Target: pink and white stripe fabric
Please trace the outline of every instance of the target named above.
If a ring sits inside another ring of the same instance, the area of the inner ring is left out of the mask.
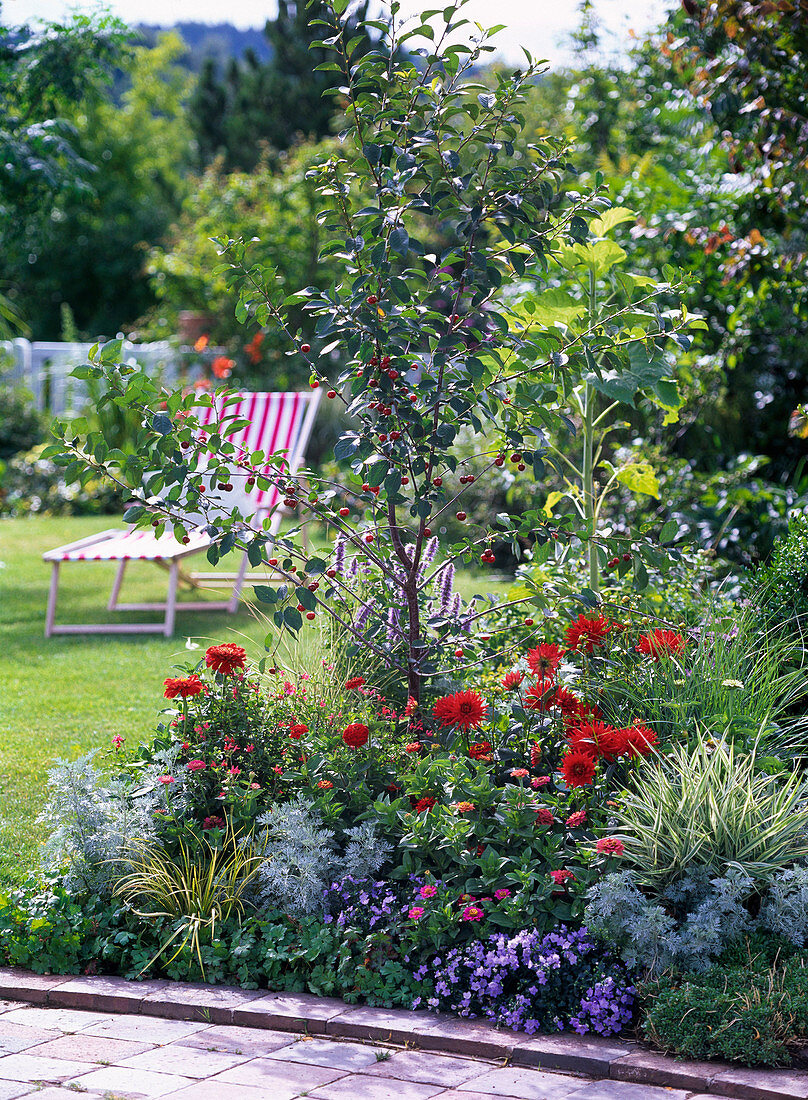
[[[201,425],[215,425],[223,415],[249,420],[249,425],[225,437],[237,447],[239,456],[248,460],[255,451],[263,451],[267,456],[281,449],[294,460],[298,458],[298,446],[305,417],[312,395],[296,392],[257,392],[239,395],[239,400],[227,406],[199,408],[195,411]],[[184,544],[167,531],[158,536],[150,529],[111,531],[84,546],[68,547],[42,555],[46,561],[85,561],[170,560],[207,548],[212,540],[201,527],[191,527],[188,532],[190,542]],[[246,475],[234,475],[233,491],[218,491],[208,499],[217,508],[226,512],[236,505],[246,516],[258,512],[266,514],[277,506],[281,495],[274,486],[266,490],[255,488],[249,494],[244,487]],[[275,467],[265,466],[261,472],[271,473]],[[203,517],[194,517],[198,524]]]

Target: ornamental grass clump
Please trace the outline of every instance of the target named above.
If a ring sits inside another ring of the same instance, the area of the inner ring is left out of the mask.
[[[719,876],[734,868],[761,884],[808,855],[808,785],[798,773],[765,773],[755,752],[742,753],[731,740],[705,741],[691,748],[684,744],[671,744],[665,755],[650,758],[633,776],[613,813],[624,847],[626,864],[637,871],[640,882],[655,886],[680,879],[700,866]]]

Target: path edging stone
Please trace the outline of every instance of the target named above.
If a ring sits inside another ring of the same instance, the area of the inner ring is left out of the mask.
[[[0,999],[37,1005],[105,1012],[117,1012],[311,1034],[339,1039],[360,1039],[491,1060],[503,1060],[514,1065],[583,1074],[643,1084],[694,1090],[715,1096],[729,1096],[752,1100],[808,1100],[808,1073],[743,1069],[725,1064],[677,1060],[641,1047],[636,1042],[586,1035],[533,1036],[498,1029],[477,1020],[464,1020],[445,1014],[346,1005],[342,1000],[297,994],[158,980],[135,982],[112,976],[84,977],[35,974],[19,968],[0,968]]]

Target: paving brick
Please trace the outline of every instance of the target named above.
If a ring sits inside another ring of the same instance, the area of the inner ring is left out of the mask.
[[[116,1065],[126,1066],[141,1070],[151,1070],[162,1073],[171,1074],[197,1079],[205,1079],[247,1061],[250,1056],[218,1051],[210,1051],[173,1044],[151,1049],[144,1053],[136,1054],[116,1062]]]
[[[264,1089],[267,1100],[291,1100],[302,1092],[312,1090],[330,1083],[345,1075],[344,1071],[327,1069],[319,1066],[283,1063],[269,1058],[258,1058],[220,1074],[216,1079],[226,1084],[246,1085],[251,1087]]]
[[[104,1020],[86,1030],[88,1034],[145,1043],[162,1045],[205,1031],[209,1025],[203,1023],[179,1020],[170,1020],[126,1014]]]
[[[77,1100],[77,1094],[74,1090],[58,1086],[48,1086],[44,1088],[37,1087],[35,1091],[29,1091],[30,1085],[16,1085],[10,1086],[16,1089],[22,1089],[23,1091],[8,1092],[3,1091],[4,1082],[0,1082],[0,1100],[14,1100],[18,1097],[25,1097],[31,1100]]]
[[[68,981],[52,990],[49,995],[48,1004],[71,1008],[81,1008],[105,1012],[138,1012],[140,1004],[147,995],[158,992],[171,984],[167,981],[154,981],[134,982],[121,978],[106,976],[98,976],[87,978],[78,978]]]
[[[254,1057],[267,1055],[280,1048],[294,1043],[297,1037],[295,1033],[227,1025],[216,1025],[192,1035],[175,1040],[174,1045],[191,1047],[204,1050],[229,1051]]]
[[[216,987],[186,983],[166,983],[166,987],[146,995],[140,1005],[140,1012],[149,1015],[179,1019],[204,1020],[211,1023],[224,1024],[233,1023],[233,1009],[247,1007],[253,1002],[266,996],[258,991],[249,991],[231,987]]]
[[[808,1096],[808,1073],[735,1068],[727,1070],[723,1070],[716,1075],[709,1090],[720,1095],[737,1097],[741,1100],[806,1100]]]
[[[0,1081],[0,1100],[16,1100],[16,1098],[27,1095],[31,1095],[27,1084],[5,1081]],[[46,1092],[38,1091],[37,1097],[44,1096]],[[75,1094],[71,1094],[71,1100],[75,1100]]]
[[[710,1083],[721,1070],[729,1068],[721,1063],[676,1060],[656,1052],[638,1050],[612,1062],[610,1069],[610,1077],[618,1080],[639,1082],[651,1085],[667,1086],[683,1089],[696,1089],[703,1090],[710,1087]]]
[[[232,1023],[239,1025],[272,1028],[310,1033],[324,1034],[328,1022],[345,1011],[345,1003],[336,999],[320,998],[306,994],[273,993],[259,998],[248,1005],[234,1009]]]
[[[3,1024],[15,1023],[47,1030],[72,1033],[82,1031],[108,1021],[110,1017],[100,1014],[71,1009],[47,1008],[35,1006],[19,1008],[4,1014],[2,1020]]]
[[[161,1097],[186,1087],[192,1083],[189,1078],[143,1070],[136,1070],[130,1067],[111,1066],[97,1069],[85,1075],[72,1077],[71,1082],[77,1092],[82,1090],[99,1093],[113,1093],[116,1100],[120,1097],[147,1098]]]
[[[591,1083],[576,1091],[572,1091],[568,1093],[570,1100],[686,1100],[690,1092],[662,1087],[612,1080],[604,1080]]]
[[[152,1045],[93,1035],[82,1032],[70,1035],[61,1035],[30,1049],[29,1053],[43,1056],[95,1063],[117,1063],[129,1057],[154,1049]]]
[[[395,1053],[388,1059],[380,1062],[363,1071],[365,1074],[431,1084],[440,1084],[446,1087],[453,1087],[469,1081],[485,1073],[491,1068],[488,1064],[439,1054],[417,1051],[401,1051]]]
[[[434,1018],[429,1022],[419,1023],[418,1029],[413,1037],[413,1044],[422,1048],[466,1055],[473,1057],[498,1060],[511,1057],[514,1049],[515,1041],[513,1032],[497,1030],[484,1024],[443,1016]]]
[[[352,1075],[309,1093],[310,1100],[428,1100],[443,1093],[443,1088],[439,1085],[418,1083],[407,1081],[384,1079],[362,1075]]]
[[[469,1091],[493,1097],[518,1097],[522,1100],[564,1100],[568,1097],[578,1094],[576,1088],[587,1083],[559,1075],[546,1073],[538,1070],[518,1067],[508,1067],[490,1070],[466,1084],[459,1086],[457,1091],[461,1094]]]
[[[15,1053],[59,1037],[63,1034],[58,1031],[25,1025],[0,1019],[0,1052],[7,1053]]]
[[[347,1009],[342,1004],[340,1014],[328,1021],[327,1031],[329,1035],[404,1043],[437,1024],[439,1018],[429,1012],[389,1009],[366,1006],[358,1006]]]
[[[0,997],[42,1004],[46,1003],[48,991],[70,979],[63,976],[45,975],[40,975],[18,968],[0,968]]]
[[[468,1086],[463,1092],[453,1089],[448,1090],[439,1094],[436,1100],[494,1100],[494,1095],[491,1092],[483,1093],[467,1090],[472,1086]],[[495,1100],[521,1100],[521,1097],[510,1097],[497,1093],[495,1096]]]
[[[192,1085],[165,1096],[162,1100],[279,1100],[284,1094],[270,1095],[264,1088],[254,1088],[240,1084],[225,1084],[218,1078],[208,1082],[196,1082]],[[76,1094],[72,1094],[71,1100],[77,1100]]]
[[[514,1064],[536,1066],[548,1069],[568,1070],[600,1076],[609,1076],[611,1064],[631,1053],[634,1048],[618,1040],[606,1039],[596,1036],[584,1036],[566,1034],[517,1038],[512,1059]]]
[[[380,1048],[347,1042],[338,1042],[328,1039],[302,1039],[270,1054],[271,1058],[283,1061],[317,1065],[355,1072],[377,1063],[377,1053]]]
[[[0,1080],[8,1080],[26,1082],[37,1082],[60,1083],[81,1073],[94,1068],[92,1063],[72,1061],[44,1056],[39,1056],[19,1053],[3,1056],[0,1060]]]

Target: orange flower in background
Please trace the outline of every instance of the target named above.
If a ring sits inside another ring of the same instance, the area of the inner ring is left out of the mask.
[[[458,727],[467,731],[480,725],[487,715],[487,705],[481,696],[476,692],[467,690],[458,692],[438,699],[433,708],[433,715],[443,728]]]
[[[459,813],[467,813],[473,811],[475,808],[475,804],[469,801],[460,801],[454,804],[454,809]]]
[[[232,643],[224,643],[207,649],[205,656],[206,666],[215,672],[230,676],[235,670],[244,668],[246,661],[246,649]]]
[[[594,618],[588,618],[582,614],[566,629],[565,638],[569,649],[585,652],[591,654],[595,647],[605,643],[608,634],[612,628],[612,624],[601,614]]]
[[[217,356],[213,361],[211,365],[212,372],[217,379],[225,379],[230,376],[235,365],[235,361],[225,356]]]
[[[571,788],[591,785],[594,779],[596,767],[595,760],[591,754],[575,750],[571,750],[563,757],[561,769],[566,785]]]
[[[674,655],[682,652],[687,645],[687,641],[682,635],[675,631],[664,629],[656,629],[641,637],[639,643],[636,647],[636,651],[657,661],[663,655],[670,654]]]
[[[194,345],[194,350],[197,352],[202,352],[208,347],[210,338],[208,334],[202,334],[196,341]]]
[[[260,363],[261,357],[261,346],[264,340],[264,333],[260,331],[254,334],[252,339],[245,347],[245,351],[250,361],[254,364]]]
[[[562,647],[548,643],[542,643],[527,652],[526,659],[531,670],[541,679],[553,679],[559,667],[565,651]]]

